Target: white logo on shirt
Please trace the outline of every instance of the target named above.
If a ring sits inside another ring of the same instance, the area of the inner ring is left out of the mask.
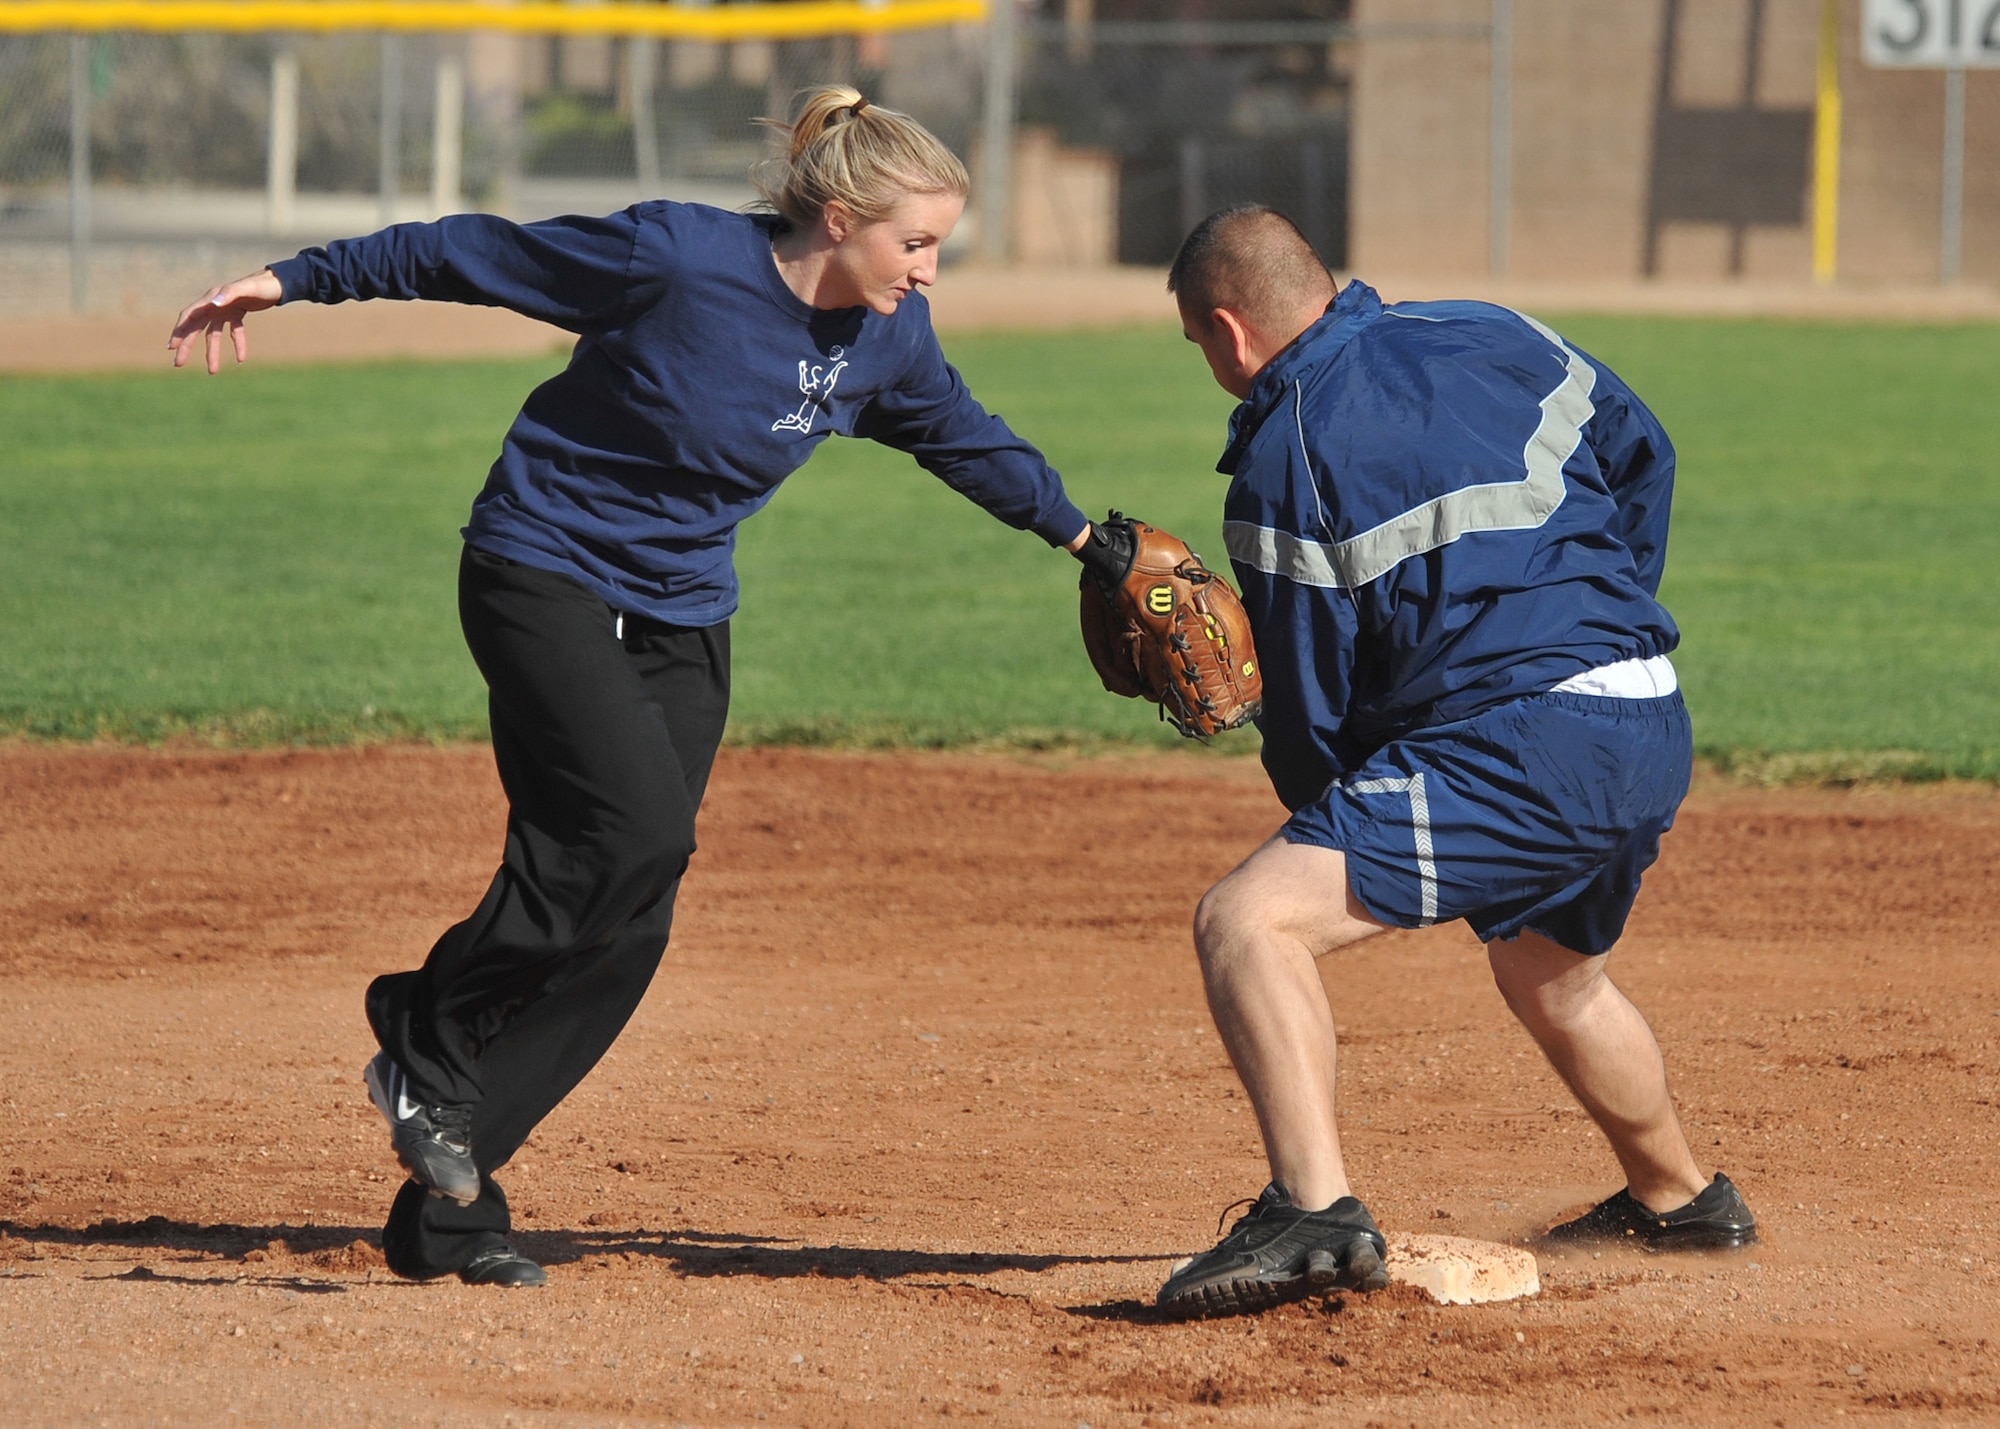
[[[830,399],[840,374],[847,364],[843,359],[844,347],[834,346],[830,351],[831,365],[814,365],[805,360],[799,361],[799,386],[804,398],[797,410],[773,423],[771,431],[810,432],[817,409],[825,406]]]

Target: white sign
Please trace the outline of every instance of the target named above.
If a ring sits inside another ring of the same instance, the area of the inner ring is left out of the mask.
[[[2000,0],[1864,0],[1862,19],[1864,60],[1874,66],[1931,68],[2000,67]]]

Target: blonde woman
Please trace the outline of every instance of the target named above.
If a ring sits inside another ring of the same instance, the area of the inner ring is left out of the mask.
[[[376,978],[365,1002],[381,1050],[364,1078],[411,1178],[396,1198],[383,1238],[391,1269],[411,1279],[456,1274],[471,1284],[541,1285],[545,1272],[508,1243],[509,1206],[493,1174],[603,1055],[635,1009],[661,958],[728,702],[734,532],[830,433],[872,438],[902,450],[998,518],[1098,565],[1108,554],[1041,454],[977,404],[941,354],[923,296],[969,186],[962,163],[916,122],[840,86],[807,91],[784,154],[756,175],[773,212],[749,215],[660,200],[615,214],[519,225],[481,214],[397,227],[307,252],[210,292],[181,315],[170,342],[176,367],[205,339],[208,372],[218,372],[225,337],[245,359],[244,315],[285,302],[420,298],[505,307],[578,334],[570,364],[528,396],[465,526],[459,609],[466,640],[487,683],[494,754],[511,807],[503,862],[479,908],[440,938],[421,968]]]

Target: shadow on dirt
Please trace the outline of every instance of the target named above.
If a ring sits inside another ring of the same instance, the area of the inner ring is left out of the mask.
[[[621,1255],[659,1259],[683,1276],[895,1280],[922,1277],[975,1277],[1007,1271],[1042,1272],[1065,1266],[1145,1263],[1169,1259],[1164,1255],[1037,1255],[995,1252],[940,1252],[800,1244],[783,1238],[687,1230],[661,1231],[517,1230],[510,1239],[524,1254],[545,1265],[572,1264],[596,1257]],[[0,1261],[10,1242],[50,1248],[155,1248],[255,1266],[273,1252],[310,1258],[331,1270],[359,1269],[357,1251],[379,1267],[379,1231],[354,1226],[201,1224],[154,1216],[135,1221],[105,1220],[79,1228],[0,1222]],[[237,1270],[230,1278],[320,1292],[336,1289],[338,1282]],[[212,1283],[214,1278],[136,1268],[111,1279]]]
[[[562,1264],[600,1255],[633,1255],[664,1259],[686,1276],[755,1276],[774,1279],[813,1277],[883,1281],[924,1276],[975,1276],[1005,1271],[1042,1272],[1068,1265],[1141,1263],[1166,1258],[1149,1255],[1040,1255],[970,1252],[926,1252],[913,1250],[801,1245],[777,1238],[678,1230],[663,1232],[540,1231],[514,1234],[513,1240],[524,1253],[545,1264]]]
[[[149,1285],[255,1285],[305,1295],[347,1295],[349,1273],[381,1262],[373,1232],[347,1225],[203,1225],[152,1214],[143,1221],[94,1221],[81,1229],[67,1225],[23,1225],[0,1220],[0,1278],[37,1279],[36,1262],[64,1258],[64,1251],[166,1251],[188,1258],[185,1269],[155,1269],[146,1264],[108,1275],[83,1275],[91,1281],[132,1281]],[[266,1262],[279,1255],[304,1258],[319,1275],[294,1275]]]
[[[1152,1303],[1127,1299],[1094,1304],[1084,1304],[1061,1306],[1062,1313],[1073,1317],[1142,1326],[1157,1326],[1181,1323],[1184,1317],[1169,1316]]]
[[[290,1275],[252,1275],[239,1272],[220,1275],[188,1275],[156,1271],[144,1266],[135,1266],[129,1271],[120,1274],[83,1278],[132,1282],[145,1282],[195,1286],[212,1286],[220,1284],[282,1288],[302,1294],[335,1295],[347,1293],[348,1287],[341,1282]]]
[[[300,1255],[349,1247],[359,1240],[379,1249],[378,1229],[336,1225],[245,1225],[230,1223],[200,1224],[157,1215],[134,1221],[107,1219],[80,1228],[46,1225],[24,1225],[0,1219],[0,1243],[10,1239],[38,1245],[59,1246],[129,1246],[166,1248],[238,1259],[279,1242],[287,1253]]]
[[[184,1285],[249,1285],[275,1287],[303,1294],[342,1294],[348,1289],[349,1272],[380,1266],[379,1234],[359,1227],[331,1225],[294,1226],[190,1223],[156,1215],[137,1221],[104,1220],[79,1228],[0,1221],[0,1275],[16,1278],[38,1274],[31,1267],[37,1259],[63,1258],[62,1251],[124,1249],[165,1251],[190,1258],[184,1270],[137,1265],[121,1273],[85,1277],[92,1279]],[[264,1265],[279,1255],[305,1258],[318,1275],[286,1273],[278,1264]],[[20,1246],[36,1247],[23,1256]]]

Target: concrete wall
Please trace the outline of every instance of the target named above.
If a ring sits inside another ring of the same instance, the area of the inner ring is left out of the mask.
[[[1516,0],[1514,25],[1511,275],[1525,278],[1621,276],[1632,271],[1641,245],[1651,126],[1650,99],[1661,38],[1660,8],[1646,1]]]
[[[1814,106],[1819,0],[1514,0],[1510,277],[1528,279],[1809,281],[1811,273],[1810,117]],[[1490,0],[1356,0],[1365,38],[1356,46],[1352,242],[1356,270],[1404,275],[1485,276],[1489,263]],[[1935,280],[1940,269],[1943,74],[1865,69],[1859,58],[1860,0],[1844,0],[1841,278],[1867,282]],[[1969,74],[1963,274],[1970,281],[2000,280],[2000,71]]]
[[[1023,264],[1050,266],[1105,266],[1116,260],[1118,158],[1114,153],[1061,147],[1053,130],[1030,127],[1017,133],[1013,168],[1012,257]]]
[[[1486,272],[1489,82],[1487,41],[1476,35],[1453,39],[1422,34],[1428,26],[1477,26],[1487,18],[1488,0],[1355,0],[1356,20],[1363,26],[1396,24],[1409,32],[1368,39],[1356,46],[1351,137],[1350,254],[1356,272],[1445,275]]]

